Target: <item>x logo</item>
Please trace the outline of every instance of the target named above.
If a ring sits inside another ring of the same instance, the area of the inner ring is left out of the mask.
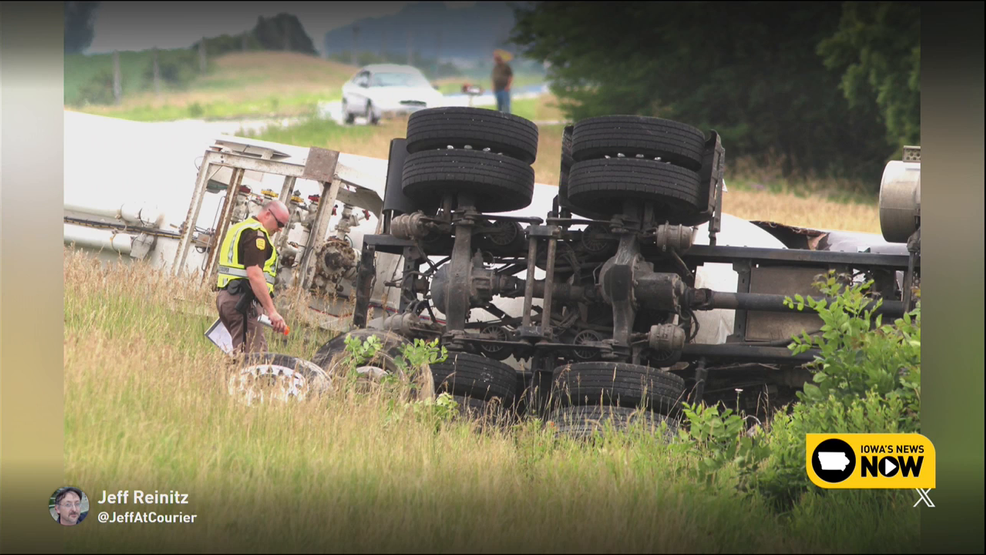
[[[920,496],[919,500],[914,504],[914,507],[917,507],[920,503],[924,502],[927,507],[931,508],[935,507],[928,494],[931,490],[931,489],[924,490],[916,489]]]

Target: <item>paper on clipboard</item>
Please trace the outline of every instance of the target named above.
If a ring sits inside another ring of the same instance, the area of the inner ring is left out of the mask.
[[[227,354],[229,355],[233,353],[233,345],[231,335],[220,319],[217,319],[205,333],[205,336],[213,343]]]

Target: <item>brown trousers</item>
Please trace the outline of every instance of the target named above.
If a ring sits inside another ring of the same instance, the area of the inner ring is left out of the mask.
[[[220,320],[230,333],[234,349],[249,353],[254,352],[267,352],[266,338],[264,334],[265,326],[256,321],[263,308],[255,301],[248,306],[246,317],[235,309],[241,295],[232,295],[224,290],[220,290],[217,296],[217,307]]]

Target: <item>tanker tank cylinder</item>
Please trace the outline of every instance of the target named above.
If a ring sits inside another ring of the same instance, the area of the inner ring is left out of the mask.
[[[920,227],[921,184],[920,179],[920,156],[918,147],[905,147],[905,161],[892,161],[888,163],[882,176],[879,198],[879,214],[881,231],[886,241],[893,243],[907,243],[909,239]]]
[[[158,206],[150,203],[128,202],[118,205],[64,203],[64,209],[69,212],[76,212],[89,215],[115,219],[137,226],[163,228],[166,219],[165,214]]]

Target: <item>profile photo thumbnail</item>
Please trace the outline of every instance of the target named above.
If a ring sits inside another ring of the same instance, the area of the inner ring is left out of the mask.
[[[74,526],[82,522],[88,514],[89,508],[89,501],[86,495],[81,489],[75,487],[68,486],[57,489],[51,496],[49,500],[49,510],[55,522],[64,526]]]

